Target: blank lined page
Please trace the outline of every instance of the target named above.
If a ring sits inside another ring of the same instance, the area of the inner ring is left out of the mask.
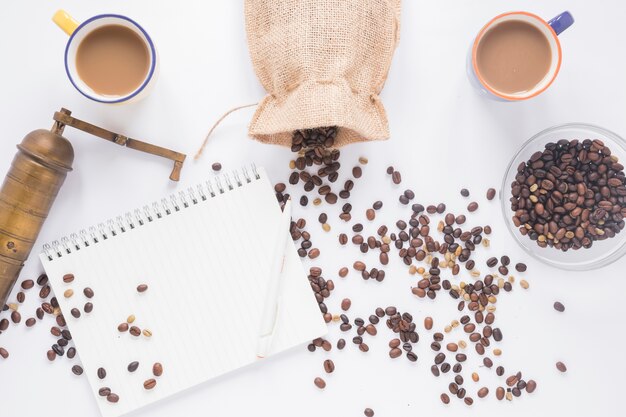
[[[158,217],[120,233],[61,256],[42,254],[41,259],[63,312],[94,395],[104,416],[118,416],[240,367],[256,362],[256,350],[261,317],[266,299],[268,276],[277,233],[289,233],[278,229],[281,213],[264,170],[258,170],[260,177],[221,192],[214,186],[215,196],[193,204],[188,196],[189,207]],[[324,335],[326,327],[292,241],[288,239],[276,335],[271,350],[274,354]],[[135,337],[128,332],[118,332],[118,325],[125,322],[130,315],[136,316],[132,325],[153,334]],[[114,405],[97,393],[101,387],[108,387],[121,398]],[[163,365],[163,376],[153,377],[152,366],[156,361]],[[156,378],[156,386],[150,390],[144,389],[143,381]],[[82,307],[89,300],[94,305],[93,313],[85,314]],[[96,376],[99,367],[106,368],[107,376],[102,381]],[[62,276],[69,273],[74,274],[74,282],[64,284]],[[131,373],[126,368],[133,361],[139,361],[139,368]],[[86,287],[93,289],[95,296],[88,300],[83,292]],[[69,313],[73,307],[81,310],[81,317],[75,318]],[[140,294],[135,288],[140,284],[147,284],[148,290]],[[75,293],[67,299],[62,293],[71,288]]]

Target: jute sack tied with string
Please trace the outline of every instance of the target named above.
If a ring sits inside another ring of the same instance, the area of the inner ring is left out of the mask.
[[[293,131],[328,126],[339,126],[335,146],[339,147],[354,142],[388,139],[389,135],[388,121],[379,94],[384,85],[399,38],[400,0],[245,0],[245,22],[250,53],[255,72],[268,93],[259,104],[249,127],[249,135],[262,142],[290,146]]]

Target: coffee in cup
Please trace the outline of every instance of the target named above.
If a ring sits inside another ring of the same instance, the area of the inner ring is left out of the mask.
[[[561,49],[557,35],[573,23],[573,17],[566,11],[549,22],[547,22],[535,15],[525,12],[510,12],[498,16],[484,26],[474,41],[468,61],[468,71],[470,79],[480,91],[491,97],[507,101],[522,100],[534,97],[546,89],[554,80],[560,68],[561,62]]]
[[[108,14],[95,16],[80,24],[62,10],[56,13],[53,19],[70,37],[67,44],[65,54],[65,68],[71,82],[80,93],[93,100],[106,103],[117,103],[133,101],[145,95],[156,79],[157,59],[156,50],[152,41],[144,29],[132,19],[119,15]]]
[[[124,96],[137,89],[145,79],[150,67],[150,57],[148,49],[144,41],[132,30],[124,26],[116,24],[111,24],[96,29],[89,33],[79,44],[75,59],[77,72],[80,78],[98,94],[109,96]]]

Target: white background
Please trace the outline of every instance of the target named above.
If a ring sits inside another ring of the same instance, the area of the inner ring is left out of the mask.
[[[467,186],[482,206],[469,223],[493,225],[492,248],[478,252],[480,268],[487,256],[507,254],[530,265],[525,276],[532,288],[500,296],[496,322],[504,332],[501,362],[510,373],[521,369],[525,377],[538,380],[538,391],[511,402],[496,402],[493,393],[502,379],[472,360],[465,366],[466,388],[473,396],[480,385],[469,381],[469,372],[477,370],[492,392],[487,400],[477,400],[471,409],[456,400],[444,408],[438,398],[451,380],[431,376],[430,333],[421,330],[417,364],[387,356],[390,333],[382,324],[366,355],[349,343],[344,351],[309,353],[304,347],[203,386],[135,414],[139,416],[166,416],[313,415],[360,416],[365,407],[372,407],[378,416],[412,416],[426,413],[528,416],[555,413],[574,416],[621,415],[622,382],[626,366],[620,355],[624,344],[620,286],[626,260],[597,271],[580,273],[558,271],[528,259],[507,234],[497,203],[484,201],[485,188],[499,185],[507,162],[521,143],[537,132],[552,125],[573,121],[595,123],[625,136],[626,60],[621,50],[626,39],[626,5],[617,0],[591,1],[451,1],[404,2],[401,39],[382,98],[389,115],[392,139],[383,143],[353,145],[342,151],[342,173],[346,176],[362,154],[371,160],[351,197],[356,218],[377,198],[386,202],[370,233],[382,222],[391,224],[408,210],[397,203],[397,195],[410,186],[423,204],[445,201],[451,210],[462,212],[468,201],[459,197],[458,190]],[[159,159],[122,149],[68,128],[65,135],[72,140],[76,153],[75,170],[68,177],[21,278],[35,278],[41,269],[35,254],[44,242],[107,218],[207,177],[212,162],[221,161],[226,171],[252,161],[266,167],[274,181],[287,181],[290,150],[256,144],[245,136],[252,108],[230,116],[216,131],[202,159],[195,163],[191,158],[211,124],[228,108],[258,101],[264,93],[253,72],[246,45],[242,1],[166,2],[113,0],[101,3],[67,0],[63,2],[7,1],[0,16],[0,166],[7,170],[18,142],[31,130],[50,127],[53,112],[63,106],[72,110],[75,116],[113,130],[190,154],[179,186],[167,180],[171,166]],[[80,21],[102,12],[124,13],[140,22],[153,37],[161,57],[161,76],[150,98],[133,105],[113,107],[87,101],[72,88],[63,71],[63,55],[66,37],[49,19],[61,5]],[[561,38],[564,53],[562,71],[553,86],[540,97],[524,103],[508,104],[486,101],[473,92],[465,77],[465,56],[473,36],[485,22],[498,13],[515,9],[532,11],[548,19],[568,8],[578,21]],[[0,335],[0,344],[11,352],[9,360],[0,360],[0,400],[2,416],[60,416],[97,415],[97,409],[84,378],[73,376],[67,358],[49,364],[44,353],[53,342],[47,321],[29,329],[22,325]],[[325,235],[316,220],[321,208],[296,206],[294,215],[308,218],[314,244],[323,251],[317,263],[337,286],[327,305],[336,312],[343,296],[352,297],[351,317],[367,317],[375,307],[394,304],[421,323],[425,314],[434,316],[437,329],[458,316],[454,302],[444,294],[434,301],[414,299],[408,288],[416,282],[403,265],[389,266],[384,283],[366,282],[352,272],[344,281],[336,277],[336,270],[358,258],[356,248],[337,248],[336,234],[349,228],[337,219],[338,207],[326,208],[333,230]],[[390,163],[402,171],[404,183],[392,188],[384,170]],[[20,310],[25,318],[34,313],[36,294],[32,289]],[[336,371],[326,378],[321,363],[328,356],[335,361]],[[322,392],[311,383],[315,376],[324,376],[329,386]],[[553,366],[558,359],[566,362],[570,370],[563,376]],[[558,299],[567,306],[564,314],[555,313],[551,304]],[[332,326],[330,340],[336,341],[339,330]],[[173,315],[180,300],[171,300]]]

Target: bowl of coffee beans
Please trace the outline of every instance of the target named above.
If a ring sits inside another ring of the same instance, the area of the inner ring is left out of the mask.
[[[626,158],[626,142],[615,133],[596,126],[585,124],[565,124],[544,130],[528,140],[514,156],[506,171],[502,185],[501,201],[503,213],[510,232],[523,249],[536,258],[555,267],[571,270],[587,270],[602,267],[620,258],[626,251],[626,234],[624,230],[626,213],[626,179],[623,162]]]

